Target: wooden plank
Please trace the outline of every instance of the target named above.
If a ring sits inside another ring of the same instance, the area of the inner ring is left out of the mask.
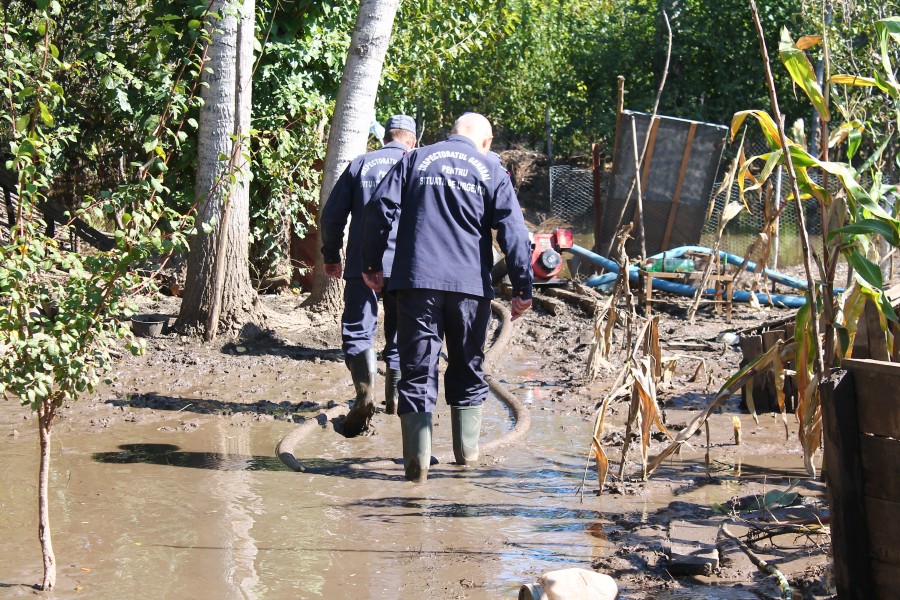
[[[851,369],[856,373],[864,372],[895,377],[900,378],[900,364],[896,364],[887,362],[868,359],[851,358],[842,360],[842,368]]]
[[[757,413],[768,412],[772,411],[775,404],[777,404],[777,400],[769,395],[767,389],[767,383],[770,377],[768,372],[754,375],[751,383],[754,405]],[[745,365],[755,358],[762,354],[764,349],[763,338],[760,334],[751,336],[740,336],[739,343],[742,350],[743,359],[741,362],[741,367]],[[742,389],[742,396],[744,407],[750,409],[746,405],[746,387]]]
[[[774,346],[777,341],[784,338],[784,330],[770,330],[762,333],[763,349],[764,351],[768,351],[772,347]]]
[[[542,293],[559,298],[567,302],[578,305],[579,307],[590,315],[593,315],[600,303],[598,297],[593,297],[580,294],[572,291],[551,287],[542,288]]]
[[[858,403],[858,419],[859,432],[888,437],[900,438],[900,364],[858,359],[848,359],[843,362],[844,368],[852,370],[855,378]]]
[[[900,567],[900,546],[897,542],[900,538],[900,521],[897,517],[900,513],[900,503],[866,496],[865,501],[865,507],[868,526],[869,553],[871,557],[884,563]]]
[[[860,327],[865,321],[865,335],[864,339],[868,348],[867,356],[861,356],[858,358],[870,358],[873,360],[888,360],[887,341],[881,328],[881,324],[879,316],[879,310],[871,300],[866,300],[866,306],[860,319]]]
[[[674,224],[683,184],[692,149],[692,145],[696,130],[697,123],[692,122],[689,129],[684,149],[679,173],[669,212],[668,219],[662,242],[662,249],[668,249],[671,234]]]
[[[869,545],[866,508],[863,493],[863,473],[859,455],[859,438],[856,409],[857,401],[854,383],[855,375],[854,371],[838,371],[829,377],[820,387],[823,423],[825,476],[827,480],[827,492],[831,513],[831,532],[834,563],[833,571],[839,598],[843,600],[861,600],[872,597],[873,588],[868,554],[865,550]]]
[[[900,440],[862,434],[860,438],[860,449],[864,480],[864,492],[867,496],[900,503]]]
[[[900,569],[895,565],[890,565],[874,559],[871,561],[872,569],[872,574],[874,582],[874,600],[896,600],[900,586]]]

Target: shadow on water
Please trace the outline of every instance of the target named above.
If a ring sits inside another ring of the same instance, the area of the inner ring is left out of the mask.
[[[146,444],[124,444],[119,446],[120,452],[111,452],[93,453],[92,458],[95,462],[117,464],[149,464],[226,471],[290,471],[276,457],[258,456],[250,456],[210,452],[191,452],[183,451],[177,445],[148,443]]]
[[[283,401],[278,403],[267,400],[261,400],[253,403],[241,402],[233,402],[218,400],[166,395],[155,392],[130,394],[123,398],[113,398],[106,400],[106,404],[118,407],[138,408],[142,409],[146,408],[163,411],[184,412],[200,414],[226,415],[244,413],[290,418],[295,422],[302,422],[302,419],[292,414],[296,412],[311,412],[321,410],[322,406],[317,402],[310,401],[298,402]]]
[[[256,456],[211,452],[194,452],[181,450],[179,446],[171,444],[142,443],[120,445],[118,452],[93,453],[92,458],[95,462],[113,464],[145,464],[200,469],[220,471],[249,471],[292,472],[275,456]],[[343,477],[349,479],[397,479],[396,475],[383,474],[373,471],[351,469],[351,465],[360,462],[355,459],[332,460],[320,459],[304,460],[304,473]]]
[[[544,520],[585,519],[596,519],[601,516],[597,511],[551,507],[543,507],[521,504],[498,504],[494,503],[476,504],[453,502],[436,503],[433,499],[397,497],[388,497],[384,498],[364,499],[352,504],[357,506],[371,508],[406,508],[408,512],[392,512],[390,519],[398,519],[407,517],[454,518],[511,517]],[[384,520],[384,515],[362,513],[360,518]],[[545,523],[543,527],[553,527],[553,523]]]

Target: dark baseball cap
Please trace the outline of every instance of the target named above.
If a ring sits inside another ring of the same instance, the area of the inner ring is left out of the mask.
[[[412,117],[401,114],[390,116],[385,125],[385,130],[399,129],[408,131],[416,135],[416,125],[415,121]]]

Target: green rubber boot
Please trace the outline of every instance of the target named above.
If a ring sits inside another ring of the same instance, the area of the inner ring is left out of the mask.
[[[432,432],[432,413],[419,412],[400,414],[405,475],[405,479],[418,483],[426,482],[431,460]]]
[[[479,459],[479,443],[483,406],[451,406],[451,422],[453,446],[456,463],[460,465],[472,464]]]
[[[354,437],[366,430],[372,417],[376,413],[375,400],[375,380],[377,371],[375,351],[370,348],[355,355],[346,357],[345,362],[350,371],[356,392],[356,398],[352,407],[346,417],[344,423],[344,436],[349,437]]]
[[[400,370],[387,368],[385,376],[385,412],[388,414],[396,414],[397,408],[397,387],[400,377]]]

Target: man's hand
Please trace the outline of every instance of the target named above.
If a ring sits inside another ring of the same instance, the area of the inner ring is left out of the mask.
[[[532,304],[532,299],[523,299],[515,296],[511,301],[511,314],[512,316],[511,320],[514,321],[523,315],[527,311],[529,310]]]
[[[325,263],[324,266],[324,272],[326,276],[334,278],[340,278],[342,275],[342,263]]]
[[[370,274],[366,273],[362,274],[364,281],[368,287],[377,293],[379,293],[382,291],[384,280],[382,271]]]

